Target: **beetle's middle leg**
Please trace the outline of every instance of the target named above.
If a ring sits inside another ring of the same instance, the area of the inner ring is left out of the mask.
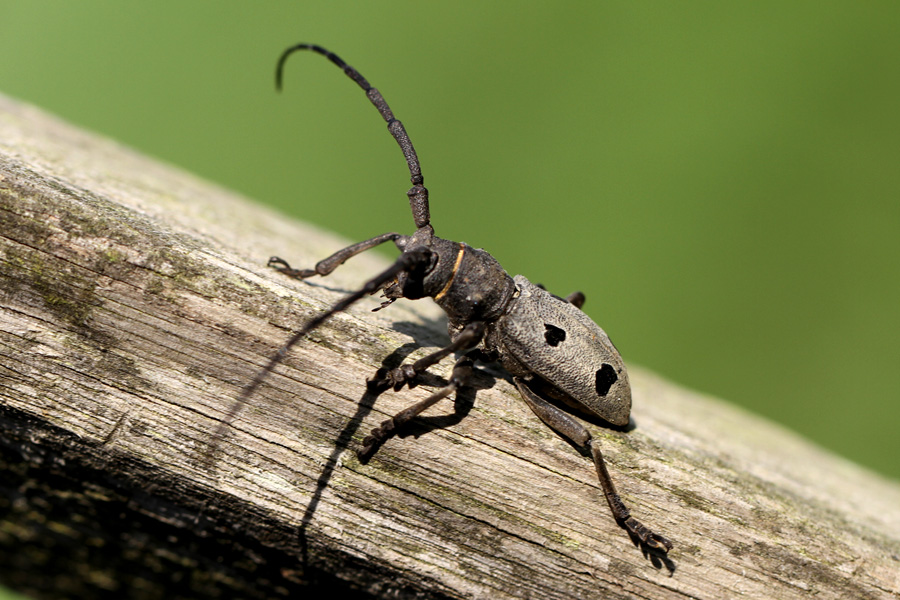
[[[580,446],[590,450],[604,494],[616,521],[649,547],[666,552],[672,548],[672,543],[664,537],[655,533],[631,516],[630,511],[623,502],[617,492],[608,471],[600,449],[593,441],[590,432],[579,422],[534,392],[525,380],[518,378],[513,378],[524,400],[532,410],[544,423],[563,436]]]
[[[476,321],[466,325],[453,342],[448,346],[423,357],[412,363],[403,364],[396,368],[390,370],[383,368],[378,370],[372,378],[368,380],[369,387],[374,391],[381,391],[391,388],[397,391],[431,366],[453,353],[473,348],[484,339],[485,331],[485,323]]]
[[[437,390],[429,397],[407,408],[381,423],[379,427],[374,428],[369,435],[362,441],[362,447],[357,454],[361,459],[369,456],[375,448],[393,434],[395,430],[441,400],[465,385],[472,375],[474,367],[474,362],[481,354],[481,350],[475,350],[460,357],[455,364],[447,385]]]

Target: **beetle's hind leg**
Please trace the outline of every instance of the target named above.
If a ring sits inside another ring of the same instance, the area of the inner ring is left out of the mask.
[[[556,297],[561,299],[575,306],[576,308],[581,309],[584,304],[586,299],[584,294],[579,291],[575,291],[570,294],[564,298]],[[537,282],[536,287],[546,291],[546,287],[542,284],[538,283]]]
[[[581,309],[584,304],[586,299],[584,294],[580,291],[576,291],[568,295],[565,300],[573,305],[577,308]]]
[[[616,521],[634,536],[649,547],[668,552],[672,547],[672,543],[664,537],[652,531],[631,516],[630,512],[619,496],[612,481],[599,448],[593,441],[590,432],[579,422],[534,392],[525,380],[516,377],[514,380],[524,400],[536,415],[548,426],[574,443],[590,450],[604,494]]]
[[[317,275],[322,276],[328,275],[347,260],[356,255],[388,241],[394,241],[399,249],[403,250],[409,237],[400,234],[391,232],[383,234],[347,247],[318,262],[313,269],[294,269],[284,260],[275,256],[270,258],[267,265],[292,278],[303,279]]]
[[[374,428],[369,435],[363,441],[362,446],[357,454],[360,459],[364,459],[371,455],[376,448],[394,433],[396,429],[413,419],[427,409],[465,385],[473,373],[474,361],[480,354],[480,350],[475,350],[460,357],[455,364],[449,381],[447,385],[437,390],[429,397],[407,408],[381,423],[379,427]]]

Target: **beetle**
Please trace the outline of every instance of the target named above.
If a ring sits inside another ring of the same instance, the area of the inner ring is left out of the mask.
[[[296,280],[327,275],[353,256],[390,241],[402,252],[392,265],[300,328],[246,387],[224,423],[229,422],[263,380],[295,344],[330,317],[370,294],[381,292],[386,299],[376,311],[401,298],[416,299],[431,297],[447,315],[451,344],[420,359],[392,369],[380,368],[368,382],[369,389],[377,393],[390,389],[397,391],[445,357],[459,353],[447,385],[385,421],[363,440],[360,457],[368,456],[400,426],[463,386],[472,375],[475,361],[498,362],[510,374],[524,401],[545,424],[576,445],[590,452],[606,499],[616,522],[647,547],[668,553],[673,543],[634,519],[616,491],[601,452],[587,428],[553,402],[559,402],[620,427],[629,423],[631,392],[625,364],[605,332],[580,310],[586,298],[578,291],[564,299],[550,293],[519,274],[512,278],[490,254],[462,243],[437,237],[431,224],[428,195],[417,154],[402,123],[396,119],[382,95],[362,75],[336,55],[318,45],[303,43],[289,47],[281,54],[276,67],[276,86],[280,91],[285,62],[296,51],[309,50],[326,57],[362,88],[404,153],[412,184],[407,193],[416,228],[413,234],[386,233],[339,250],[310,269],[295,269],[278,256],[270,258],[267,265]]]

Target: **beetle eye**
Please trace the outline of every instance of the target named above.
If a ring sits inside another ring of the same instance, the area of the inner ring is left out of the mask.
[[[564,330],[553,325],[545,323],[545,328],[546,330],[544,336],[546,341],[550,346],[554,347],[566,339],[566,334]]]
[[[612,365],[604,363],[600,369],[596,371],[595,378],[595,386],[598,396],[605,397],[614,383],[619,379],[616,372]]]

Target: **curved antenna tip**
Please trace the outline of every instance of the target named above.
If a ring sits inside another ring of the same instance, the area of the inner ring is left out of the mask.
[[[276,66],[276,90],[280,92],[283,87],[283,74],[284,66],[289,55],[298,50],[311,49],[317,48],[311,44],[301,43],[287,48],[280,56]]]

